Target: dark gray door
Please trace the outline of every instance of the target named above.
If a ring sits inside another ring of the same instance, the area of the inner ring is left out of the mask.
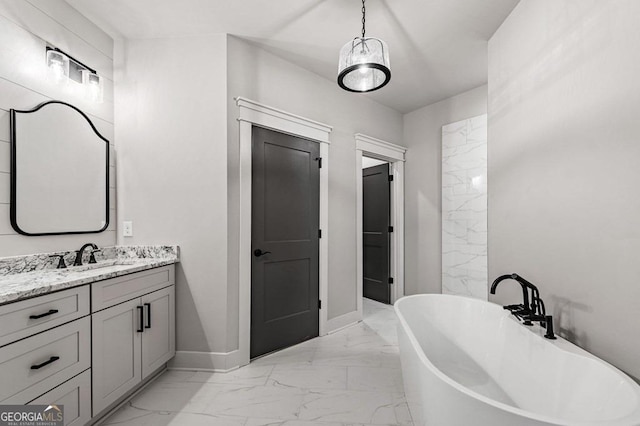
[[[390,226],[390,196],[389,163],[363,169],[363,292],[365,297],[389,304],[390,300],[390,270],[389,266],[390,240],[389,236]]]
[[[254,126],[252,138],[252,260],[251,321],[251,337],[250,356],[253,358],[318,336],[319,330],[319,144],[311,141]]]

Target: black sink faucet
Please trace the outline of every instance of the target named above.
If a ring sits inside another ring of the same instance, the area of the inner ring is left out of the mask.
[[[82,257],[85,249],[89,247],[93,248],[92,253],[89,262],[90,263],[96,263],[96,261],[93,252],[97,250],[98,250],[98,246],[96,244],[92,243],[88,243],[83,245],[80,249],[81,250],[76,251],[76,257],[74,261],[74,266],[81,266],[82,264]]]
[[[554,333],[552,316],[546,315],[546,311],[544,303],[540,297],[537,287],[533,284],[517,274],[515,273],[500,276],[493,282],[490,291],[491,294],[495,294],[498,284],[502,281],[508,279],[512,279],[516,281],[521,285],[523,293],[523,305],[508,305],[503,308],[511,311],[514,316],[523,321],[523,324],[530,326],[534,322],[539,322],[541,326],[546,329],[545,337],[549,339],[556,339]],[[531,291],[531,298],[529,298],[529,291]]]

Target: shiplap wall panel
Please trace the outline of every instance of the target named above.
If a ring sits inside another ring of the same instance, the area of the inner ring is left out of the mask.
[[[10,142],[10,129],[9,112],[6,110],[0,109],[0,141]]]
[[[71,31],[28,1],[20,0],[0,0],[0,14],[16,26],[46,42],[50,43],[73,56],[109,79],[113,79],[112,55],[108,55],[89,43],[81,36]],[[51,8],[62,8],[67,2],[54,0],[46,0],[51,4]],[[75,12],[77,18],[84,18],[71,7],[69,13]]]
[[[49,81],[45,59],[45,41],[24,29],[12,23],[0,15],[0,43],[3,47],[0,51],[0,75],[6,80],[40,94],[47,98],[58,99],[74,105],[86,112],[101,118],[106,121],[113,123],[113,86],[105,82],[105,89],[104,102],[97,103],[84,99],[83,90],[80,84],[70,81],[66,85],[56,84]],[[36,105],[16,106],[11,104],[10,108],[31,108]],[[72,50],[67,52],[73,56]]]
[[[106,231],[98,234],[80,234],[38,237],[30,237],[16,234],[0,236],[1,241],[0,248],[0,257],[12,256],[16,253],[53,252],[71,249],[79,249],[85,242],[92,242],[96,244],[100,247],[113,246],[116,237],[114,231]],[[33,248],[37,248],[36,252]]]
[[[82,108],[82,103],[77,101],[77,97],[68,100],[57,98],[52,98],[41,94],[28,87],[3,79],[4,77],[0,72],[0,109],[7,111],[10,109],[29,110],[41,103],[53,99],[65,101],[76,106],[85,112],[96,126],[101,125],[100,121],[103,121],[105,126],[110,126],[113,133],[113,122],[95,115],[92,111],[88,111]],[[6,124],[3,125],[9,126],[8,122],[9,118],[8,113],[6,116]],[[110,116],[113,117],[113,111]]]
[[[89,116],[92,122],[100,134],[108,140],[111,145],[115,144],[114,143],[114,127],[112,123],[103,120],[97,117]]]
[[[117,222],[116,221],[116,212],[115,208],[111,208],[109,214],[109,225],[106,231],[107,232],[112,231],[116,232],[116,226]]]
[[[0,91],[0,256],[4,256],[75,249],[89,240],[101,246],[115,245],[116,241],[116,227],[115,159],[113,117],[113,41],[102,31],[62,0],[0,0]],[[97,234],[30,237],[17,234],[10,226],[9,213],[10,188],[9,183],[9,109],[30,109],[43,102],[54,99],[69,103],[77,107],[87,114],[101,134],[110,141],[110,193],[110,224],[107,231]],[[99,104],[88,101],[78,92],[68,88],[79,88],[71,83],[65,87],[54,84],[46,78],[45,49],[47,41],[95,69],[104,79],[104,102]]]
[[[10,221],[10,209],[9,204],[0,204],[0,248],[4,245],[4,241],[2,241],[3,236],[12,235],[18,235],[11,226]],[[102,239],[102,234],[109,233],[110,236],[115,238],[115,235],[111,233],[116,231],[116,213],[115,209],[110,209],[109,214],[109,226],[105,232],[98,234],[87,234],[87,241],[95,242],[96,239]],[[21,236],[25,238],[31,239],[31,241],[38,241],[38,240],[61,238],[65,236],[31,237]],[[70,247],[69,250],[76,249],[79,247]],[[112,245],[115,243],[105,244],[108,245]],[[68,248],[64,248],[61,250],[65,250]],[[0,255],[1,257],[6,255]]]
[[[78,17],[78,12],[72,6],[65,2],[46,0],[26,0],[31,4],[72,32],[77,35],[109,58],[113,59],[113,55],[114,41],[108,34],[102,31],[96,31],[95,25],[88,19],[83,16]]]
[[[10,173],[0,173],[0,204],[8,204],[10,201]]]
[[[4,141],[0,141],[0,173],[10,173],[10,146],[9,142]]]
[[[9,204],[0,204],[0,236],[7,235],[16,234],[11,226],[9,218],[10,216],[10,208]]]

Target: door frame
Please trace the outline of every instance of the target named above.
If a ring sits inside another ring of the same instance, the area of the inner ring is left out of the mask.
[[[404,295],[404,165],[407,148],[359,133],[355,135],[356,149],[356,187],[357,207],[356,216],[356,230],[357,248],[356,252],[357,272],[356,276],[357,282],[357,307],[358,315],[361,319],[363,315],[363,192],[362,157],[365,156],[382,160],[389,162],[390,168],[390,173],[393,177],[393,182],[390,189],[390,223],[395,229],[390,238],[390,274],[394,279],[391,295],[391,304]]]
[[[326,334],[328,294],[328,246],[329,228],[328,213],[329,153],[331,126],[241,97],[236,97],[236,104],[239,108],[240,182],[240,225],[239,248],[239,337],[238,360],[239,366],[248,365],[250,360],[251,275],[251,230],[252,220],[251,216],[252,184],[252,127],[255,125],[318,142],[320,146],[320,156],[322,160],[322,167],[320,171],[320,228],[323,234],[319,241],[319,297],[323,307],[319,312],[319,336]]]

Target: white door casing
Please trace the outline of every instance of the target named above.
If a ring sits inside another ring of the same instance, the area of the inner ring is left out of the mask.
[[[363,194],[362,161],[363,156],[375,158],[390,162],[390,172],[393,177],[393,181],[391,185],[391,218],[390,222],[395,231],[391,233],[390,262],[391,276],[394,280],[391,293],[391,302],[393,303],[404,295],[404,167],[406,148],[359,133],[355,135],[356,147],[356,191],[357,201],[356,224],[357,254],[356,258],[357,266],[357,306],[358,316],[362,319],[363,304],[362,300],[363,294]]]
[[[284,133],[320,142],[320,156],[322,160],[322,167],[320,171],[320,228],[322,232],[319,254],[319,296],[323,306],[319,313],[319,336],[326,335],[328,287],[328,241],[329,233],[328,210],[329,134],[333,131],[331,126],[277,109],[239,96],[235,101],[239,108],[240,178],[240,224],[239,247],[239,346],[235,360],[230,362],[239,366],[248,364],[250,359],[251,269],[251,208],[252,162],[252,126],[256,125]]]

